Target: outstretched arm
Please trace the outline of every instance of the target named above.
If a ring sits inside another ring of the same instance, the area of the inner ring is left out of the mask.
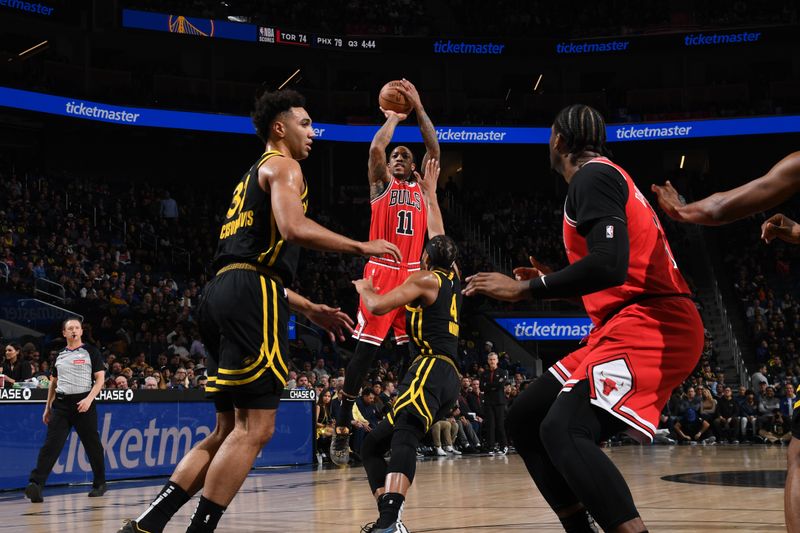
[[[713,226],[725,224],[771,208],[783,202],[800,190],[800,152],[794,152],[773,166],[767,174],[732,190],[716,193],[702,200],[685,205],[669,181],[663,186],[653,185],[652,190],[657,196],[659,204],[668,216],[678,221]]]
[[[419,300],[425,305],[429,305],[434,302],[438,293],[439,282],[435,274],[425,269],[411,274],[404,283],[385,294],[378,294],[377,290],[373,285],[372,278],[363,279],[352,281],[361,297],[362,302],[370,313],[376,315],[383,315],[399,307],[410,304],[415,301]]]
[[[381,109],[386,118],[386,122],[376,133],[370,146],[368,166],[368,176],[370,187],[370,198],[371,200],[382,194],[388,185],[389,181],[389,177],[387,168],[386,149],[391,141],[397,124],[407,118],[407,114],[400,114],[393,111]]]
[[[288,302],[291,309],[302,314],[312,322],[325,330],[333,343],[336,340],[345,341],[345,333],[353,334],[353,320],[349,316],[342,312],[340,308],[332,308],[326,305],[314,303],[290,289],[287,289]]]
[[[275,162],[268,166],[264,164],[259,171],[259,181],[262,188],[270,193],[272,212],[281,235],[289,242],[293,242],[305,247],[323,251],[347,253],[370,256],[379,256],[387,254],[399,262],[403,259],[396,245],[384,240],[375,240],[367,242],[358,242],[329,230],[306,217],[300,196],[304,185],[301,169],[297,161],[287,158],[275,158]]]
[[[439,235],[445,234],[442,214],[438,203],[437,188],[438,178],[440,174],[440,168],[438,159],[430,158],[426,163],[424,169],[424,174],[420,175],[415,172],[419,184],[422,189],[427,208],[427,230],[429,239]]]
[[[429,159],[433,159],[440,160],[440,149],[438,139],[435,128],[425,110],[418,92],[415,86],[410,81],[403,79],[398,89],[412,104],[413,108],[417,115],[417,118],[424,144],[426,148],[426,153],[420,165],[424,168]]]

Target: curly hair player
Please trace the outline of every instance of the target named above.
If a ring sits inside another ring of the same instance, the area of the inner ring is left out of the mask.
[[[209,356],[207,391],[213,399],[217,413],[216,426],[212,433],[185,455],[168,482],[141,516],[124,524],[119,533],[160,533],[175,513],[202,487],[202,496],[186,532],[197,533],[214,531],[221,516],[243,483],[256,458],[274,433],[276,413],[287,375],[289,309],[294,309],[344,341],[344,331],[351,331],[352,321],[338,309],[314,303],[285,288],[294,280],[301,247],[371,256],[387,254],[398,262],[401,258],[398,247],[382,239],[360,243],[330,231],[307,218],[308,188],[298,161],[309,156],[314,136],[311,120],[305,108],[305,98],[293,90],[263,93],[257,100],[252,117],[259,137],[266,143],[266,150],[238,182],[223,223],[213,265],[218,275],[207,285],[199,310],[199,325]]]

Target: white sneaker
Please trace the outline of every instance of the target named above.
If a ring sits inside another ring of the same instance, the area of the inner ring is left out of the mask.
[[[443,449],[447,452],[456,455],[462,455],[462,452],[461,452],[457,450],[451,445],[449,446],[447,446]]]
[[[504,447],[499,449],[498,448],[497,455],[503,455],[501,456],[507,455],[508,451],[508,447]]]
[[[447,456],[447,452],[440,446],[435,449],[435,452],[437,456]]]

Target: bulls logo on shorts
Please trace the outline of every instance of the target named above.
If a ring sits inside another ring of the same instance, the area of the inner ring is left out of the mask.
[[[592,399],[606,407],[613,408],[619,404],[633,391],[633,379],[627,362],[624,356],[620,356],[620,358],[600,363],[591,367],[590,371],[592,394]]]

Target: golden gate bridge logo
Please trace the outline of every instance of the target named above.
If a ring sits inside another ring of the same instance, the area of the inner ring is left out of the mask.
[[[184,16],[173,15],[169,15],[168,22],[169,32],[183,34],[207,37],[212,37],[214,34],[214,21],[210,19],[190,19]]]

